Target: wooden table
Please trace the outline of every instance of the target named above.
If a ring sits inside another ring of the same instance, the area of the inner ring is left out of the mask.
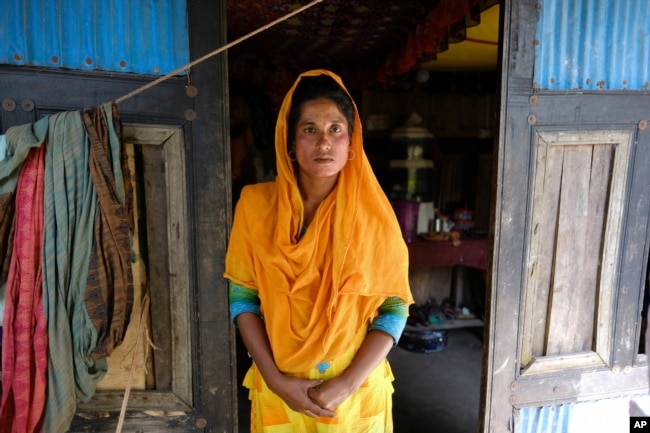
[[[467,266],[482,270],[487,270],[488,262],[488,241],[484,238],[468,238],[466,239],[461,239],[459,245],[454,246],[451,241],[440,241],[418,240],[407,244],[409,252],[409,264],[410,268],[451,267],[459,265]]]
[[[452,268],[450,296],[459,307],[462,302],[464,287],[463,279],[458,269],[461,265],[483,271],[488,270],[489,244],[487,238],[463,238],[458,245],[454,246],[451,241],[433,241],[420,239],[407,243],[409,254],[409,263],[410,275],[414,278],[426,278],[427,272],[433,268]],[[431,326],[432,329],[474,326],[482,326],[483,322],[479,319],[450,320],[445,326]]]

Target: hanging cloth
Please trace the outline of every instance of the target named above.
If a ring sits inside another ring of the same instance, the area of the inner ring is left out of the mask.
[[[3,186],[3,180],[0,176],[0,322],[4,315],[5,284],[7,279],[13,239],[14,205],[14,196],[13,191],[9,192],[2,192]],[[0,165],[7,156],[7,145],[5,135],[0,135]]]
[[[0,293],[5,293],[2,289],[6,283],[8,272],[14,233],[14,210],[15,190],[20,170],[32,147],[40,147],[47,131],[47,122],[42,122],[32,125],[22,125],[18,127],[10,128],[0,141]]]
[[[121,342],[130,318],[133,300],[133,284],[129,260],[131,240],[129,230],[133,229],[132,192],[126,157],[121,137],[122,129],[115,103],[106,104],[79,112],[64,112],[46,117],[34,123],[9,128],[4,136],[6,140],[0,165],[0,263],[5,271],[0,272],[0,289],[8,277],[11,285],[8,308],[13,308],[6,322],[38,323],[38,310],[46,317],[47,334],[47,393],[42,428],[49,433],[68,432],[78,400],[89,402],[107,368],[105,357]],[[42,205],[42,243],[26,237],[21,231],[24,217],[17,226],[14,208],[20,213],[24,202],[16,191],[20,171],[32,148],[39,148],[44,157]],[[29,257],[42,257],[42,308],[33,310],[33,317],[23,316],[24,308],[16,309],[15,280],[16,272],[10,273],[11,264],[22,259],[20,272],[29,272],[24,281],[32,281],[38,273],[37,263],[30,263],[31,270],[22,269],[25,262],[16,251],[39,244],[43,252]],[[30,414],[39,408],[34,397],[25,416],[35,418]],[[33,350],[38,352],[39,342],[34,339]],[[23,350],[15,346],[6,349],[11,352]],[[15,404],[14,413],[24,413]]]
[[[2,400],[0,408],[0,430],[4,432],[19,432],[32,433],[41,432],[46,395],[47,379],[47,326],[42,301],[42,253],[44,166],[45,145],[31,150],[25,163],[22,167],[18,181],[15,198],[15,207],[18,214],[6,290],[6,305],[3,323],[2,390]]]
[[[0,194],[0,297],[4,298],[4,286],[7,280],[11,253],[13,247],[14,227],[14,221],[15,217],[14,210],[14,195],[12,191],[4,194]],[[4,311],[4,300],[0,305]]]
[[[101,206],[90,168],[93,155],[84,123],[79,112],[66,112],[49,117],[48,146],[46,157],[45,215],[43,267],[44,307],[48,322],[49,346],[48,373],[48,394],[43,431],[57,433],[67,432],[75,412],[77,399],[87,403],[95,392],[97,383],[105,375],[107,367],[106,359],[94,357],[99,336],[84,302],[93,248],[96,222]],[[116,138],[115,123],[119,124],[119,119],[113,119],[113,104],[107,103],[102,106],[102,116],[105,128],[111,131],[108,135]],[[117,161],[111,168],[120,174],[113,176],[122,182],[120,147],[114,148],[120,139],[110,140],[112,161]],[[108,267],[115,263],[111,258]],[[126,285],[132,288],[132,282]]]
[[[90,142],[90,173],[98,195],[98,211],[95,222],[93,246],[84,301],[90,318],[97,331],[98,339],[94,355],[97,358],[108,356],[123,340],[131,315],[133,304],[133,281],[130,257],[131,249],[130,233],[133,233],[133,217],[132,190],[127,156],[121,136],[122,130],[118,111],[116,105],[96,107],[83,110],[81,114]],[[107,119],[112,119],[112,124],[107,124]],[[110,113],[104,112],[110,109]]]
[[[47,393],[42,429],[49,433],[62,433],[68,431],[76,406],[77,397],[87,401],[94,392],[97,382],[106,373],[106,360],[96,361],[92,355],[97,337],[83,304],[83,298],[92,243],[92,232],[97,200],[88,169],[88,145],[79,112],[64,112],[40,119],[35,123],[9,128],[6,133],[8,156],[0,162],[0,197],[14,192],[20,169],[31,147],[41,147],[46,140],[44,181],[43,214],[42,270],[43,309],[47,322],[48,353],[47,366]],[[21,238],[14,234],[14,251],[22,246],[16,244]]]

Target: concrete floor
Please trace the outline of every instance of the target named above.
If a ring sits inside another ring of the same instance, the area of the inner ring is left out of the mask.
[[[482,354],[482,335],[483,327],[451,329],[448,331],[447,340],[444,350],[432,353],[421,353],[410,351],[398,346],[391,351],[388,357],[395,377],[394,412],[395,433],[476,433],[478,429],[479,398]],[[249,433],[248,423],[250,407],[245,390],[240,386],[239,401],[239,433]],[[243,356],[247,356],[244,349]]]
[[[482,328],[471,328],[449,329],[447,337],[447,343],[443,351],[431,353],[421,353],[408,351],[398,346],[392,350],[388,357],[395,377],[394,412],[395,433],[476,433],[478,429],[479,401],[482,360]]]

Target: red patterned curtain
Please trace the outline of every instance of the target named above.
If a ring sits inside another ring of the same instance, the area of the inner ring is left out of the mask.
[[[321,68],[331,69],[341,75],[348,87],[361,89],[376,86],[385,86],[391,78],[407,73],[421,62],[435,59],[436,54],[446,50],[449,44],[464,40],[466,27],[479,24],[481,12],[500,0],[325,0],[311,8],[231,48],[228,54],[231,78],[269,89],[283,95],[298,74],[306,69]],[[304,0],[299,3],[274,0],[239,0],[228,2],[228,39],[232,41],[308,3]]]

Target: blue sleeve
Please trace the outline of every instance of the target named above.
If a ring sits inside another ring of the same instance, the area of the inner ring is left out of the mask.
[[[408,308],[405,302],[400,297],[388,297],[378,309],[379,315],[371,322],[370,330],[380,330],[392,336],[394,340],[394,345],[396,345],[405,327],[408,316]]]
[[[251,289],[234,283],[229,280],[229,307],[232,321],[235,321],[238,315],[246,312],[250,312],[262,317],[260,306],[260,301],[257,290]]]

